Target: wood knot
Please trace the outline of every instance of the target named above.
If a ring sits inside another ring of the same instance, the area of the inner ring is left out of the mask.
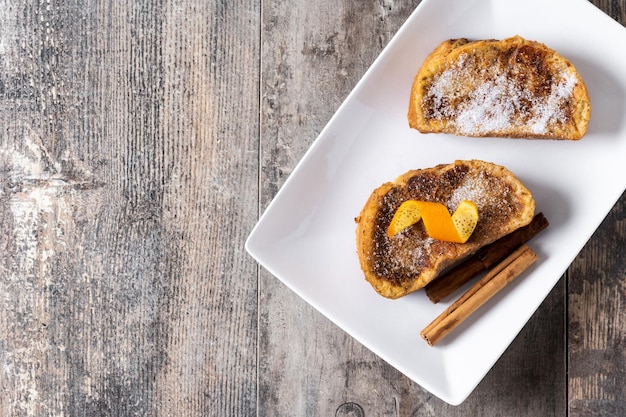
[[[359,404],[352,402],[346,402],[338,407],[335,414],[335,417],[363,417],[365,416],[363,408]]]

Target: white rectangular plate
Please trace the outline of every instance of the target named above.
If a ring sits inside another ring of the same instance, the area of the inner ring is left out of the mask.
[[[528,321],[626,188],[626,54],[620,53],[626,44],[626,30],[585,0],[425,0],[420,4],[331,119],[262,216],[246,242],[246,249],[259,263],[327,317],[398,370],[446,402],[456,405],[464,401]],[[418,333],[450,303],[431,304],[422,290],[395,301],[378,296],[364,279],[355,251],[355,219],[373,189],[410,169],[475,158],[507,166],[534,193],[538,212],[544,212],[551,226],[530,243],[541,259],[531,268],[434,348],[427,346]],[[580,141],[558,141],[456,137],[447,135],[423,135],[409,128],[406,119],[411,82],[424,59],[440,42],[450,38],[506,38],[517,34],[546,44],[573,62],[587,84],[592,104],[592,117],[587,135]]]

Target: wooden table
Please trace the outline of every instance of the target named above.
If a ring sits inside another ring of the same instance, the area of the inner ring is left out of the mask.
[[[261,269],[245,251],[243,243],[259,216],[348,93],[419,2],[415,0],[364,2],[358,0],[274,1],[37,1],[5,0],[0,7],[0,226],[0,416],[615,416],[626,415],[625,224],[626,197],[622,197],[538,311],[467,401],[457,408],[443,403],[371,353]],[[593,1],[619,23],[626,24],[626,0]]]

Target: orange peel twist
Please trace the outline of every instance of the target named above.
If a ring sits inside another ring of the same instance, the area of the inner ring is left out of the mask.
[[[451,216],[446,206],[440,203],[412,200],[407,200],[400,205],[393,217],[387,230],[388,237],[391,238],[403,230],[420,221],[423,220],[426,231],[431,238],[439,240],[460,243],[465,243],[469,238],[473,232],[478,221],[478,209],[475,203],[468,200],[463,200]]]

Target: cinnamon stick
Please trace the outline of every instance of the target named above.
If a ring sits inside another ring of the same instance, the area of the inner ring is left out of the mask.
[[[420,335],[430,346],[434,346],[479,308],[536,261],[537,255],[524,243],[490,271],[457,300],[421,331]]]
[[[425,286],[425,291],[429,298],[433,303],[437,303],[449,295],[477,275],[503,259],[517,248],[531,239],[541,231],[545,229],[549,224],[543,213],[538,213],[528,225],[524,226],[492,243],[483,248],[475,254],[451,269],[438,278],[431,282]]]

